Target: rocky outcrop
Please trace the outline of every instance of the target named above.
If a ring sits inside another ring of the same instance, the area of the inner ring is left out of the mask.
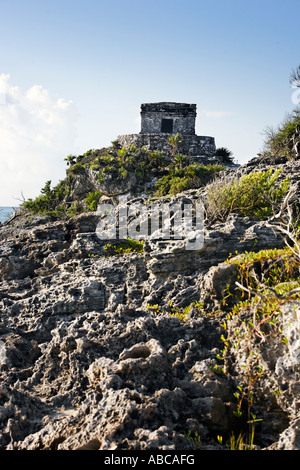
[[[230,254],[283,246],[283,239],[262,223],[233,215],[225,222],[205,229],[204,246],[196,250],[187,251],[181,240],[148,240],[143,253],[131,253],[121,256],[105,257],[105,241],[98,238],[95,230],[100,217],[95,213],[86,213],[61,222],[42,216],[19,216],[1,231],[0,274],[1,278],[0,295],[1,307],[0,340],[0,449],[53,450],[176,449],[223,449],[216,436],[222,435],[224,443],[233,432],[237,435],[247,427],[247,416],[241,419],[235,416],[236,400],[234,393],[246,377],[242,362],[243,348],[237,348],[224,360],[228,373],[222,373],[218,355],[223,348],[222,336],[225,313],[216,313],[228,285],[234,285],[236,268],[224,262]],[[256,345],[266,373],[256,392],[254,411],[262,421],[256,428],[256,447],[266,449],[299,449],[299,339],[299,304],[285,303],[282,327],[289,340],[286,344],[275,338],[270,342]],[[202,303],[203,308],[200,312],[191,306],[184,321],[168,313],[171,301],[173,308],[183,309],[195,302]],[[227,327],[234,336],[236,330],[236,319],[232,317]],[[196,192],[185,193],[186,200],[195,201]],[[180,201],[181,196],[176,196],[172,202]]]

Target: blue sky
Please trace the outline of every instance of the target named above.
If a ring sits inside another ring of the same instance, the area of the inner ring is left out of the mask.
[[[65,176],[65,156],[107,146],[120,134],[140,132],[140,103],[167,101],[196,103],[198,112],[196,128],[197,135],[214,135],[217,147],[224,146],[230,149],[239,163],[246,162],[260,151],[263,139],[262,132],[267,125],[276,126],[294,107],[289,79],[290,72],[300,64],[300,30],[299,26],[300,0],[252,0],[197,0],[58,0],[0,0],[0,205],[16,205],[22,193],[25,198],[36,197],[46,180],[51,179],[54,184]]]

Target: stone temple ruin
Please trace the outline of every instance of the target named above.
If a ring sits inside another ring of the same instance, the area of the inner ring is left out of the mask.
[[[169,136],[178,134],[182,136],[181,152],[187,155],[213,157],[216,151],[215,138],[207,136],[199,136],[195,134],[196,110],[196,104],[191,104],[168,102],[160,102],[158,103],[149,103],[141,105],[141,132],[138,134],[131,134],[118,136],[118,141],[124,148],[133,145],[140,147],[145,146],[151,150],[170,151]]]

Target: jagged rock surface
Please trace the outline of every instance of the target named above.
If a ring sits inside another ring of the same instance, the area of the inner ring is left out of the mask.
[[[232,215],[226,222],[206,229],[204,248],[188,252],[181,243],[150,240],[144,253],[135,253],[107,258],[102,257],[104,242],[96,237],[97,213],[79,215],[67,221],[52,222],[40,215],[30,219],[16,218],[14,223],[2,228],[0,253],[1,301],[0,346],[0,449],[52,450],[59,449],[195,449],[194,442],[186,437],[189,432],[200,436],[202,449],[221,449],[216,435],[229,436],[232,431],[240,432],[241,424],[234,414],[236,403],[233,395],[245,372],[240,368],[242,349],[230,358],[230,375],[217,374],[216,356],[222,347],[223,315],[194,315],[192,308],[186,321],[147,309],[148,304],[158,304],[166,309],[170,300],[175,307],[183,308],[195,301],[203,301],[208,311],[218,307],[228,283],[233,282],[236,274],[233,266],[223,263],[230,253],[283,246],[283,240],[262,223]],[[262,448],[299,449],[299,341],[299,305],[287,305],[283,327],[291,340],[288,346],[274,341],[271,348],[262,343],[259,348],[268,376],[257,397],[257,413],[264,420],[256,435]],[[269,389],[273,380],[281,393],[275,396]],[[234,318],[228,327],[235,329]]]

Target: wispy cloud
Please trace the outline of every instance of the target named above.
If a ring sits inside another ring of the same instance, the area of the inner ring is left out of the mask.
[[[235,112],[229,111],[212,111],[205,110],[201,111],[201,114],[206,117],[215,119],[219,119],[235,115]]]
[[[64,156],[72,152],[77,133],[76,126],[77,112],[73,102],[60,98],[55,97],[41,85],[34,85],[25,91],[20,86],[12,86],[10,74],[0,74],[0,205],[10,205],[9,200],[20,197],[22,192],[26,198],[36,196],[44,182],[50,179],[57,178],[59,168],[62,172],[60,178],[64,178]]]

